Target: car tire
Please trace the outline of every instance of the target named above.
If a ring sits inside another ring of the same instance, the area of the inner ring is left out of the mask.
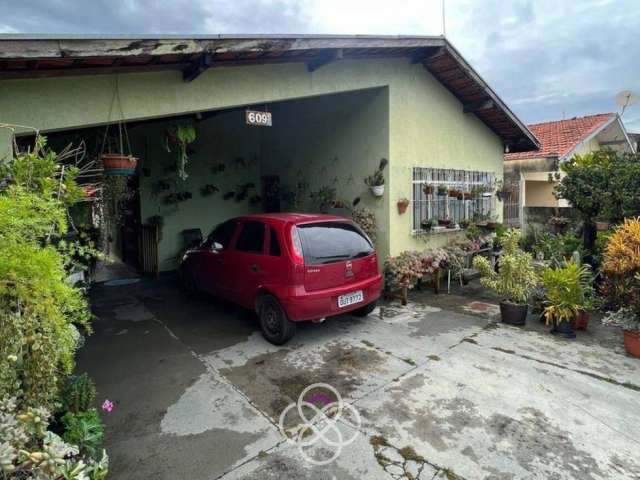
[[[258,314],[261,328],[264,338],[271,343],[275,345],[282,345],[289,341],[294,336],[296,329],[296,323],[289,320],[286,313],[276,298],[268,294],[261,297],[259,303]]]
[[[352,314],[359,317],[365,317],[371,313],[372,313],[374,309],[375,309],[377,304],[377,300],[365,305],[365,306],[353,311]]]

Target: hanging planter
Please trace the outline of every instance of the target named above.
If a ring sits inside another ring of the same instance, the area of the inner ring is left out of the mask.
[[[374,197],[380,197],[384,195],[384,189],[385,183],[384,174],[384,170],[388,162],[384,157],[380,162],[378,167],[374,173],[364,179],[364,183],[369,186],[372,193]]]
[[[124,122],[124,115],[119,94],[118,84],[116,78],[116,86],[110,108],[101,148],[100,157],[103,167],[104,176],[129,176],[134,174],[138,163],[138,158],[132,155],[131,147],[126,125]],[[113,109],[116,104],[120,114],[120,119],[117,123],[117,135],[109,135],[110,122],[112,118]],[[128,153],[124,152],[126,147]]]
[[[376,186],[371,186],[370,189],[372,193],[375,197],[380,197],[384,195],[385,186],[383,185],[378,185]]]
[[[410,202],[407,198],[403,198],[403,199],[398,200],[397,205],[398,209],[398,213],[401,215],[405,213],[407,209]]]
[[[101,158],[103,166],[104,175],[107,176],[119,176],[117,175],[128,176],[134,174],[137,166],[138,159],[134,156],[114,153],[101,154]]]

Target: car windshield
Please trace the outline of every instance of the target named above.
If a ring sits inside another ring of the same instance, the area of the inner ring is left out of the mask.
[[[334,221],[318,223],[298,225],[304,257],[305,264],[314,265],[330,263],[363,257],[371,254],[374,250],[372,244],[363,232],[353,224],[345,222]]]

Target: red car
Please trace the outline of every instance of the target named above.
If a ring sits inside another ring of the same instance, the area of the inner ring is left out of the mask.
[[[227,299],[257,312],[265,339],[275,344],[285,344],[294,334],[297,321],[321,321],[326,317],[348,312],[364,316],[372,311],[381,293],[382,277],[378,270],[377,256],[372,243],[365,233],[352,221],[342,217],[312,214],[279,213],[254,215],[235,218],[218,225],[198,248],[189,251],[184,255],[180,270],[182,285],[188,293],[206,292]]]

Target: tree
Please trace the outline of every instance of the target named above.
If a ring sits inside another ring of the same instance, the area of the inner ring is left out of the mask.
[[[579,213],[583,222],[584,247],[593,252],[596,237],[595,219],[600,219],[619,224],[626,218],[640,215],[640,154],[621,153],[608,149],[583,155],[577,155],[560,165],[560,172],[555,175],[555,180],[559,181],[554,193],[557,198],[567,200]]]

